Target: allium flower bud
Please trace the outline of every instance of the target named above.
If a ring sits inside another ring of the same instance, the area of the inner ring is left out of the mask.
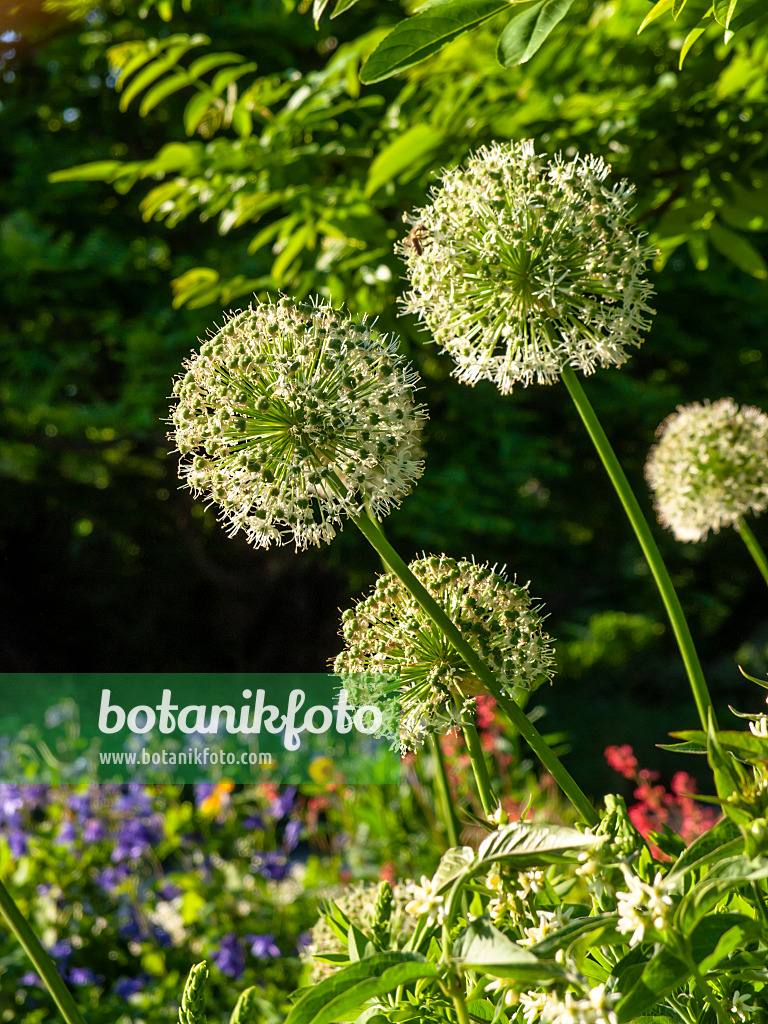
[[[405,296],[404,309],[417,315],[456,364],[455,374],[470,385],[487,378],[508,394],[515,383],[553,383],[566,366],[591,374],[596,366],[622,365],[631,349],[639,346],[649,325],[651,285],[642,278],[647,260],[654,254],[630,224],[632,186],[625,182],[605,185],[610,169],[599,157],[589,156],[568,161],[559,156],[550,161],[535,154],[532,141],[492,144],[469,157],[465,166],[444,172],[441,185],[431,191],[432,203],[407,218],[414,228],[399,250],[405,257],[412,290]]]
[[[253,545],[265,547],[292,539],[298,548],[332,540],[343,516],[359,515],[368,508],[378,518],[400,502],[424,470],[417,438],[427,414],[413,399],[419,378],[398,353],[396,342],[320,300],[298,304],[283,298],[276,304],[257,304],[231,315],[185,364],[186,371],[173,386],[179,402],[172,411],[173,435],[182,457],[180,472],[188,488],[217,504],[232,536],[242,528]]]
[[[705,539],[710,530],[717,533],[721,527],[733,525],[749,511],[759,513],[768,508],[768,415],[755,407],[739,405],[729,397],[712,403],[695,403],[680,407],[661,424],[657,432],[660,441],[651,449],[645,468],[646,478],[655,495],[655,506],[659,520],[681,541],[697,541]]]
[[[334,670],[341,675],[353,703],[383,703],[385,699],[372,689],[356,694],[356,684],[375,672],[396,688],[391,698],[398,701],[400,713],[400,749],[413,749],[420,744],[427,729],[448,730],[460,724],[460,710],[473,704],[475,694],[484,692],[458,653],[393,573],[380,576],[371,594],[342,615],[342,632],[347,647],[335,660]],[[442,607],[493,672],[502,690],[513,698],[515,689],[532,690],[552,676],[553,652],[551,638],[543,631],[540,607],[533,604],[526,586],[518,585],[490,567],[444,556],[426,556],[411,563],[410,570]]]

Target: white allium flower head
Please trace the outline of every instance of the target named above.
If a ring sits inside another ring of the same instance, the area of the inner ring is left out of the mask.
[[[216,503],[231,535],[243,529],[252,545],[262,548],[292,540],[298,549],[330,541],[344,518],[370,511],[378,518],[397,505],[423,471],[418,438],[427,413],[413,400],[419,379],[398,353],[396,342],[320,299],[298,303],[283,297],[276,303],[256,303],[244,311],[229,314],[222,328],[208,338],[185,364],[186,371],[173,385],[179,402],[172,410],[173,437],[182,456],[180,472],[187,487]]]
[[[646,478],[655,496],[655,505],[659,521],[681,541],[699,541],[706,538],[710,530],[716,533],[723,527],[731,526],[748,512],[761,513],[768,507],[768,415],[755,407],[738,405],[733,399],[725,398],[713,403],[695,403],[680,407],[661,424],[657,432],[659,441],[651,450],[645,468]]]
[[[470,156],[464,166],[444,172],[441,185],[431,191],[432,203],[406,218],[415,228],[398,250],[405,257],[411,288],[404,300],[404,309],[418,316],[456,364],[455,375],[469,384],[488,378],[505,394],[516,384],[553,383],[567,365],[588,374],[599,366],[619,366],[642,341],[650,323],[652,287],[642,275],[655,250],[645,244],[630,222],[632,186],[623,181],[608,185],[609,166],[596,156],[548,159],[535,153],[532,141],[491,144]]]
[[[343,614],[341,634],[347,647],[335,660],[334,671],[341,675],[353,703],[377,703],[374,693],[356,694],[356,678],[373,672],[391,680],[390,693],[378,699],[382,703],[399,702],[400,749],[416,749],[428,728],[445,731],[460,725],[459,707],[473,707],[476,694],[484,692],[458,653],[393,573],[380,576],[372,592]],[[514,698],[515,687],[531,691],[552,675],[554,658],[551,638],[544,632],[540,606],[534,605],[527,588],[507,579],[502,570],[442,555],[421,557],[410,564],[411,571],[442,607],[493,672],[504,693]]]

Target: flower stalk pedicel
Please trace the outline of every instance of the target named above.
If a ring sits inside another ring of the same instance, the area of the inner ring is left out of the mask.
[[[293,540],[298,549],[332,540],[343,519],[369,511],[376,517],[384,515],[406,495],[423,470],[418,438],[426,413],[413,399],[418,377],[398,354],[395,342],[319,300],[297,304],[284,298],[276,304],[260,303],[232,315],[186,364],[186,373],[173,385],[179,401],[172,411],[173,435],[182,457],[181,472],[188,488],[216,503],[231,535],[242,530],[256,547]]]

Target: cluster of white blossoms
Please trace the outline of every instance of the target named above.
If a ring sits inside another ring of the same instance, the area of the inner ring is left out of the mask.
[[[444,897],[437,892],[432,880],[422,875],[420,885],[415,888],[412,900],[405,907],[405,912],[415,916],[426,916],[427,925],[443,923],[445,910]]]
[[[370,512],[378,518],[400,502],[423,471],[418,438],[427,413],[413,400],[419,379],[399,355],[396,343],[321,300],[298,303],[283,297],[277,304],[261,303],[229,316],[222,328],[203,343],[173,387],[179,401],[172,410],[173,438],[182,456],[181,474],[188,488],[217,504],[231,535],[242,529],[257,548],[292,539],[298,548],[330,541],[344,517]]]
[[[768,416],[756,407],[738,405],[733,399],[726,398],[712,403],[696,403],[680,407],[659,426],[659,441],[651,450],[646,466],[646,478],[655,496],[655,505],[659,521],[681,541],[699,541],[705,539],[710,530],[716,533],[723,527],[731,526],[748,512],[761,513],[768,507]]]
[[[661,932],[665,928],[669,918],[669,909],[673,902],[671,897],[665,893],[661,873],[657,872],[652,884],[645,883],[622,863],[621,867],[627,887],[627,891],[616,891],[616,896],[619,919],[617,929],[621,934],[631,933],[629,944],[631,948],[644,940],[646,930],[652,927]]]
[[[613,1008],[620,996],[614,993],[607,993],[604,985],[599,985],[578,996],[569,991],[562,998],[553,992],[532,991],[518,993],[510,981],[499,978],[487,986],[486,993],[499,995],[505,1007],[521,1006],[524,1024],[600,1024],[617,1024],[617,1014]]]
[[[652,288],[643,275],[654,250],[645,245],[630,221],[632,186],[623,181],[610,185],[606,181],[611,169],[597,156],[548,159],[536,154],[531,141],[492,144],[470,156],[464,166],[444,172],[441,184],[431,192],[432,202],[407,218],[414,228],[399,250],[406,260],[411,289],[404,299],[405,310],[417,315],[456,364],[455,375],[469,384],[488,379],[508,394],[515,383],[553,383],[566,366],[590,373],[598,366],[618,366],[626,361],[630,350],[639,346],[650,323]]]
[[[380,673],[391,676],[399,686],[393,695],[399,703],[401,749],[416,749],[428,728],[451,729],[459,725],[461,709],[472,706],[479,686],[459,654],[394,574],[380,576],[371,593],[342,615],[342,633],[346,646],[333,665],[352,694],[356,673]],[[442,556],[426,556],[411,563],[409,568],[448,615],[493,673],[504,692],[513,697],[515,687],[531,690],[552,676],[554,657],[551,638],[543,631],[539,606],[534,605],[526,587],[516,584],[489,566]]]

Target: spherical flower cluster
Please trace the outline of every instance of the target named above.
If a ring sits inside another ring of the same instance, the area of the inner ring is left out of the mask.
[[[378,518],[400,502],[423,471],[418,439],[426,412],[413,401],[418,378],[398,353],[395,342],[319,300],[297,304],[284,297],[277,304],[263,303],[230,315],[222,328],[203,343],[173,387],[179,401],[172,411],[173,435],[182,458],[180,472],[188,488],[217,504],[231,535],[242,529],[255,547],[292,539],[298,548],[331,540],[343,517],[370,512]]]
[[[412,749],[419,745],[427,729],[452,729],[460,722],[460,711],[472,704],[480,688],[464,661],[394,574],[380,576],[371,594],[342,615],[342,633],[347,647],[336,659],[334,669],[343,677],[351,700],[359,702],[355,692],[355,674],[378,673],[395,681],[393,699],[399,701],[400,749]],[[441,555],[425,557],[412,562],[409,568],[444,610],[492,671],[504,692],[513,697],[515,688],[531,690],[551,677],[553,658],[552,639],[543,631],[540,607],[533,604],[526,586],[518,585],[490,567]],[[370,692],[360,696],[360,704],[376,698]]]
[[[415,227],[400,247],[412,288],[405,298],[405,309],[421,318],[437,342],[454,358],[457,377],[471,384],[488,378],[507,394],[515,383],[553,383],[567,365],[591,374],[596,366],[621,365],[628,357],[628,351],[640,345],[649,326],[651,286],[642,276],[653,253],[630,224],[632,186],[627,183],[605,184],[610,168],[597,156],[546,159],[535,154],[532,141],[492,144],[469,157],[465,165],[444,173],[441,186],[431,191],[432,203],[407,218]]]
[[[658,430],[659,441],[651,450],[645,469],[647,481],[654,492],[657,517],[680,541],[697,541],[705,539],[711,529],[716,534],[721,527],[733,525],[749,511],[759,513],[768,508],[768,415],[755,407],[739,406],[730,397],[715,402],[682,406],[662,423]]]
[[[617,907],[619,918],[617,929],[622,934],[632,933],[629,942],[630,947],[644,941],[646,931],[652,927],[659,931],[665,930],[673,900],[665,891],[664,883],[660,871],[656,874],[652,884],[645,883],[622,864],[622,869],[627,887],[627,891],[616,891]]]

